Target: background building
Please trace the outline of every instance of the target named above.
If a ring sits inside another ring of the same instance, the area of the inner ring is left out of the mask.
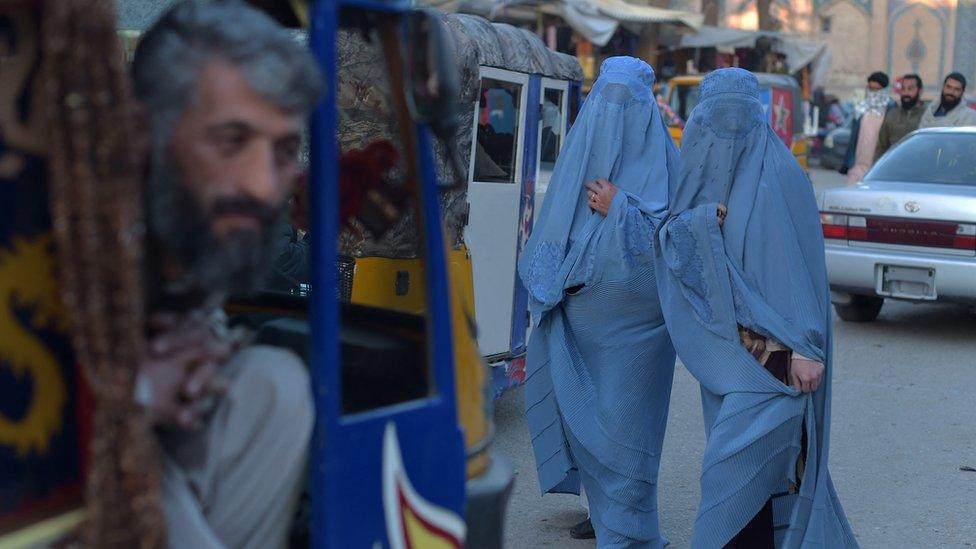
[[[919,73],[925,82],[927,95],[934,96],[938,93],[944,75],[954,70],[960,71],[972,82],[976,82],[976,0],[671,0],[673,7],[692,10],[717,9],[719,24],[735,28],[756,29],[760,27],[760,19],[757,5],[768,6],[770,17],[764,22],[769,29],[800,33],[828,43],[833,54],[832,64],[826,83],[827,90],[842,96],[864,86],[866,77],[872,71],[883,70],[893,77],[909,72]]]

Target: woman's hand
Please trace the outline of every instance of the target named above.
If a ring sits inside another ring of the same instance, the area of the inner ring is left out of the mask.
[[[789,382],[795,389],[804,393],[810,393],[814,392],[818,389],[822,382],[825,371],[824,364],[816,361],[803,358],[793,357],[791,361],[791,366],[789,374]]]
[[[589,207],[604,216],[608,214],[612,202],[618,190],[616,186],[604,178],[599,178],[586,184],[588,191]]]
[[[717,204],[717,210],[716,212],[718,224],[721,228],[723,226],[727,213],[727,207],[723,204]]]

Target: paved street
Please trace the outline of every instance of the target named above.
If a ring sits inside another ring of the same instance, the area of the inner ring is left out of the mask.
[[[888,302],[876,322],[856,325],[835,319],[835,351],[833,413],[830,464],[835,484],[861,545],[867,548],[948,547],[976,547],[976,472],[961,471],[962,466],[976,467],[976,315],[963,308],[943,305],[925,306]],[[569,496],[539,496],[527,430],[522,414],[522,391],[512,391],[497,403],[497,450],[515,462],[517,478],[506,524],[507,548],[516,549],[555,546],[570,548],[592,547],[596,544],[569,539],[568,528],[582,518],[577,498]],[[698,500],[698,476],[704,440],[697,381],[680,364],[676,371],[660,477],[661,526],[675,548],[688,547]],[[818,190],[844,183],[841,175],[815,170],[813,177]]]

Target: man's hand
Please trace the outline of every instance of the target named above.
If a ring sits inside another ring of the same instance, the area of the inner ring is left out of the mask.
[[[791,361],[791,366],[789,376],[790,384],[799,391],[806,393],[811,393],[816,391],[819,387],[822,381],[825,370],[824,365],[819,362],[802,358],[797,358],[793,357]]]
[[[147,386],[141,390],[154,425],[193,430],[200,428],[212,404],[212,398],[221,394],[226,390],[226,382],[218,375],[218,366],[228,359],[232,350],[231,345],[217,338],[208,324],[201,317],[178,318],[173,315],[156,315],[151,322],[154,328],[161,331],[149,342],[147,354],[139,365],[140,383]]]
[[[727,213],[727,207],[723,204],[718,204],[716,213],[717,217],[718,224],[721,228],[723,226]]]
[[[603,178],[597,178],[596,180],[586,183],[588,191],[589,207],[604,216],[608,214],[612,202],[617,192],[617,187],[607,180]]]

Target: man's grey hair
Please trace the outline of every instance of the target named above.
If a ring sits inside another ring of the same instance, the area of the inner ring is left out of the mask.
[[[186,0],[169,9],[145,34],[135,52],[132,68],[135,95],[150,111],[154,124],[154,135],[167,134],[175,121],[193,99],[200,72],[210,60],[220,59],[239,67],[254,90],[278,107],[290,113],[307,115],[314,107],[323,89],[322,75],[311,53],[286,30],[264,13],[238,0]]]

